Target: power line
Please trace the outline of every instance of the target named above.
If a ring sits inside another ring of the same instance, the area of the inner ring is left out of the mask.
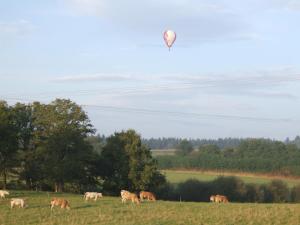
[[[166,111],[150,109],[140,108],[118,107],[113,106],[95,105],[80,105],[83,107],[95,108],[97,110],[107,111],[120,112],[132,112],[147,115],[162,115],[175,116],[184,117],[186,118],[187,116],[199,118],[204,118],[202,117],[211,118],[221,119],[234,120],[241,120],[259,122],[289,122],[296,121],[291,119],[277,118],[267,118],[259,117],[239,116],[235,115],[213,114],[204,114],[188,112],[170,111]]]
[[[187,116],[195,118],[210,118],[230,120],[237,120],[257,122],[285,122],[283,123],[292,122],[299,122],[298,120],[286,118],[268,118],[260,117],[240,116],[236,115],[214,114],[204,114],[191,112],[169,111],[142,108],[120,107],[115,106],[99,105],[95,105],[81,104],[80,107],[92,108],[96,110],[105,111],[115,112],[128,113],[136,113],[146,115],[161,115],[177,117],[187,118]],[[30,99],[18,98],[6,98],[8,99],[16,101],[34,102],[35,100]]]

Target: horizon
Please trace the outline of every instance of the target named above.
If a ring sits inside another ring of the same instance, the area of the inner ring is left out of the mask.
[[[135,0],[118,1],[114,0],[48,0],[40,2],[31,0],[15,2],[5,1],[0,6],[0,100],[5,100],[11,105],[17,102],[28,103],[35,101],[48,103],[57,98],[70,99],[83,107],[98,133],[107,136],[122,130],[134,129],[144,138],[174,137],[185,138],[215,139],[228,137],[249,138],[266,138],[283,141],[287,138],[293,139],[300,134],[297,125],[300,121],[300,69],[298,51],[300,53],[298,21],[300,21],[300,2],[293,0],[247,0],[242,2],[235,0],[167,0],[163,2],[146,0],[142,2]],[[177,38],[170,52],[164,42],[163,34],[169,28],[176,32]]]

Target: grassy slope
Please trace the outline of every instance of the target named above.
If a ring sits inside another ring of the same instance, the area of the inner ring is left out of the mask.
[[[191,171],[169,170],[163,170],[163,172],[171,183],[177,183],[185,181],[192,178],[197,179],[203,181],[210,181],[216,178],[222,174],[216,172]],[[222,175],[228,176],[232,176],[233,175],[238,177],[242,179],[244,182],[249,183],[254,183],[261,184],[268,183],[273,179],[281,179],[287,183],[290,187],[297,185],[295,184],[300,184],[300,179],[293,178],[275,177],[268,176],[262,175],[248,174],[230,173],[226,173]]]
[[[233,203],[225,204],[203,203],[191,203],[159,201],[155,202],[146,202],[137,206],[130,203],[122,204],[120,198],[112,197],[105,197],[97,202],[91,202],[85,203],[82,196],[65,194],[61,195],[70,201],[72,209],[69,211],[57,208],[51,212],[49,206],[50,197],[45,193],[36,193],[25,192],[21,193],[15,193],[10,197],[21,196],[27,196],[29,207],[25,209],[16,209],[10,210],[8,206],[8,200],[0,200],[0,224],[10,225],[13,224],[37,224],[41,225],[58,224],[71,225],[104,224],[108,225],[113,224],[123,224],[127,225],[136,224],[150,225],[161,224],[171,225],[178,224],[203,224],[207,225],[212,224],[243,225],[247,224],[282,225],[296,225],[300,224],[300,204],[237,204]]]

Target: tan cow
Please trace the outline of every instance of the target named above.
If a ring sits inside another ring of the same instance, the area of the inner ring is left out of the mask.
[[[227,197],[223,195],[216,195],[215,198],[215,202],[220,203],[228,203],[229,202]]]
[[[215,202],[215,195],[211,195],[213,196],[210,196],[210,200],[211,202]]]
[[[5,195],[9,195],[9,192],[5,190],[0,190],[0,198],[3,198],[1,199],[5,198]]]
[[[84,197],[86,201],[90,199],[94,199],[95,202],[98,198],[102,198],[103,197],[102,193],[92,192],[86,192],[84,195]]]
[[[142,191],[141,190],[139,197],[140,195],[140,197],[141,202],[142,200],[147,199],[149,201],[156,201],[156,198],[154,194],[150,192]]]
[[[12,198],[10,202],[11,209],[15,207],[13,206],[19,206],[19,208],[22,208],[27,207],[25,200],[20,198]]]
[[[68,210],[70,209],[70,205],[68,201],[64,199],[58,198],[53,198],[50,203],[51,209],[52,210],[54,206],[59,206],[63,209],[68,209]]]
[[[121,190],[121,193],[122,203],[124,203],[128,200],[131,200],[133,204],[134,203],[139,204],[140,202],[140,201],[136,194],[125,190]]]
[[[213,195],[210,197],[210,201],[212,202],[223,203],[227,203],[229,202],[227,197],[223,195]]]

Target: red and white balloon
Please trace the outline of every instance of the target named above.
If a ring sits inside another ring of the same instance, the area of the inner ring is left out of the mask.
[[[174,31],[170,30],[166,30],[163,35],[164,40],[166,44],[169,49],[170,51],[170,49],[174,43],[176,39],[176,33]]]

